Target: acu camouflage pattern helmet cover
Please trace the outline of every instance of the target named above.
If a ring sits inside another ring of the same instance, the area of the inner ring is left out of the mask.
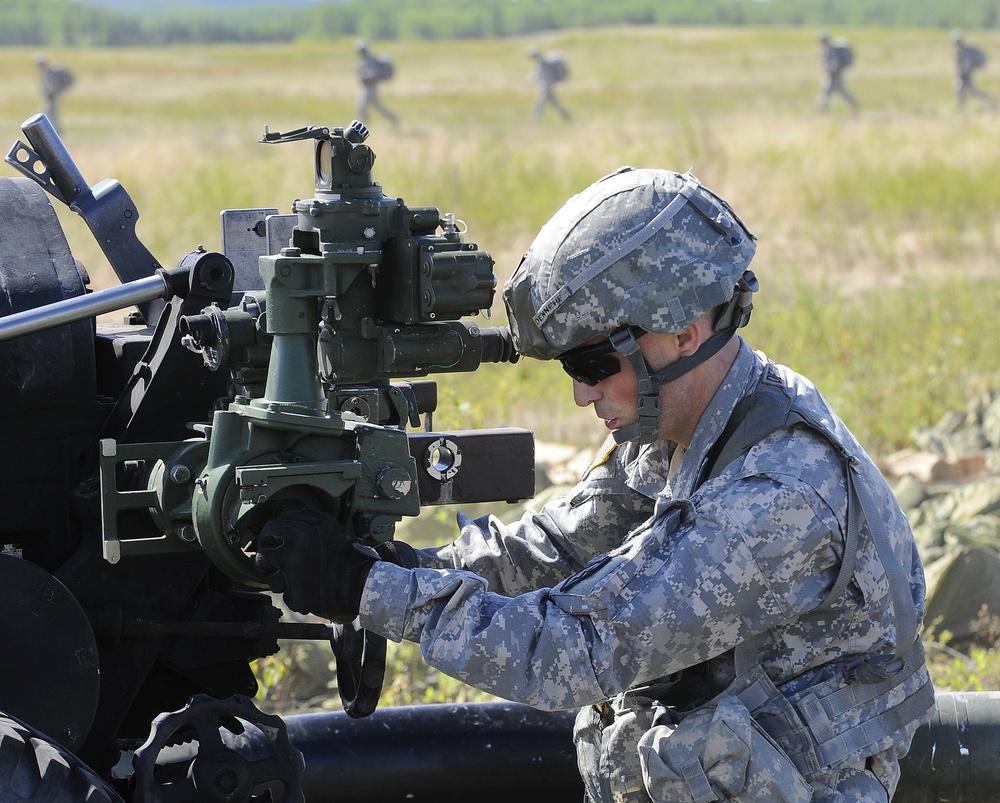
[[[571,198],[542,228],[504,288],[503,297],[517,349],[523,355],[550,360],[597,335],[608,335],[621,325],[634,325],[651,332],[678,334],[715,306],[729,302],[755,251],[755,238],[727,203],[701,185],[690,173],[623,167]]]

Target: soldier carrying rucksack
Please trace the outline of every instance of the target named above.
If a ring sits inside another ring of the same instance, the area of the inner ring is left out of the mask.
[[[35,62],[41,73],[40,90],[45,102],[43,111],[55,129],[59,132],[60,128],[58,110],[58,99],[74,82],[74,77],[72,72],[64,66],[51,64],[43,54],[36,54]]]
[[[987,59],[986,53],[980,48],[968,43],[960,32],[955,31],[950,35],[955,46],[956,72],[955,89],[958,109],[964,108],[966,96],[971,94],[989,104],[993,104],[993,98],[974,84],[973,73],[985,66]]]
[[[852,109],[857,110],[859,105],[855,98],[846,88],[843,81],[843,72],[854,63],[854,51],[850,44],[843,37],[831,40],[826,32],[822,32],[819,39],[823,47],[823,62],[824,78],[818,103],[819,111],[825,111],[829,104],[832,94],[836,92],[842,95]]]
[[[357,114],[360,121],[367,123],[369,119],[368,110],[370,106],[376,109],[394,124],[398,123],[398,117],[381,102],[378,95],[378,84],[393,78],[395,71],[392,60],[386,55],[373,53],[369,50],[368,43],[364,40],[359,40],[356,44],[356,48],[359,58],[357,69],[358,78],[361,85],[357,101]]]
[[[565,81],[568,77],[569,71],[565,57],[561,53],[555,52],[543,53],[538,49],[533,47],[528,50],[528,54],[536,63],[535,70],[528,79],[538,85],[538,92],[533,109],[534,118],[539,119],[546,104],[551,104],[565,121],[570,119],[570,114],[559,101],[554,90],[555,84]]]

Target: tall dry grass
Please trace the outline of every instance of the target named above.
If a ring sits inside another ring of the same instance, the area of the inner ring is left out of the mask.
[[[859,55],[847,81],[863,105],[858,116],[835,104],[826,116],[814,112],[819,79],[817,32],[807,29],[617,28],[600,31],[571,31],[525,40],[374,44],[394,56],[398,76],[382,93],[404,122],[398,129],[371,119],[377,178],[389,195],[456,213],[469,224],[469,238],[494,255],[501,280],[511,271],[538,228],[568,196],[623,163],[689,169],[731,201],[760,239],[755,266],[763,287],[749,337],[775,357],[813,377],[874,452],[905,444],[909,430],[959,403],[973,389],[995,381],[1000,358],[992,323],[997,290],[997,216],[1000,170],[996,133],[1000,115],[974,106],[957,115],[951,93],[951,47],[946,32],[847,30]],[[72,66],[78,77],[62,106],[66,143],[88,181],[117,177],[133,196],[142,214],[137,233],[165,265],[197,245],[219,248],[219,210],[249,206],[289,207],[292,200],[312,193],[309,145],[258,145],[264,124],[278,131],[309,124],[346,124],[354,115],[353,45],[346,41],[276,46],[64,51],[47,54]],[[541,438],[586,444],[603,436],[591,413],[575,410],[557,367],[527,361],[514,368],[489,366],[470,376],[442,378],[441,427],[515,424],[534,428]],[[529,44],[565,51],[573,73],[561,92],[575,120],[530,119]],[[0,49],[0,129],[13,143],[22,120],[39,108],[31,51]],[[75,254],[88,266],[96,288],[116,281],[82,221],[59,210]],[[971,39],[1000,55],[1000,33],[968,32]],[[991,64],[980,83],[1000,96],[1000,71]]]

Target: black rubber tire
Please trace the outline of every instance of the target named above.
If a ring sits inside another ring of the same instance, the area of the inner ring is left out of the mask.
[[[76,757],[38,732],[14,718],[0,712],[0,800],[4,803],[20,803],[27,800],[36,803],[124,803],[123,799],[94,772]]]

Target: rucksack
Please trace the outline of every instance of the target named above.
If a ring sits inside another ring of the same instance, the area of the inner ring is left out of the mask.
[[[569,75],[569,69],[564,57],[560,54],[551,54],[546,59],[548,69],[548,73],[551,80],[557,82],[566,80]]]
[[[56,67],[48,70],[45,76],[46,91],[53,94],[67,90],[74,82],[74,77],[71,71],[64,67]]]
[[[834,44],[834,48],[838,62],[841,67],[847,67],[853,64],[854,60],[854,52],[850,45],[846,43]]]
[[[391,79],[394,74],[394,64],[389,56],[380,55],[372,57],[373,77],[377,80],[382,81]]]
[[[973,68],[982,68],[987,63],[987,57],[984,51],[976,47],[966,47],[966,53],[968,64]]]

